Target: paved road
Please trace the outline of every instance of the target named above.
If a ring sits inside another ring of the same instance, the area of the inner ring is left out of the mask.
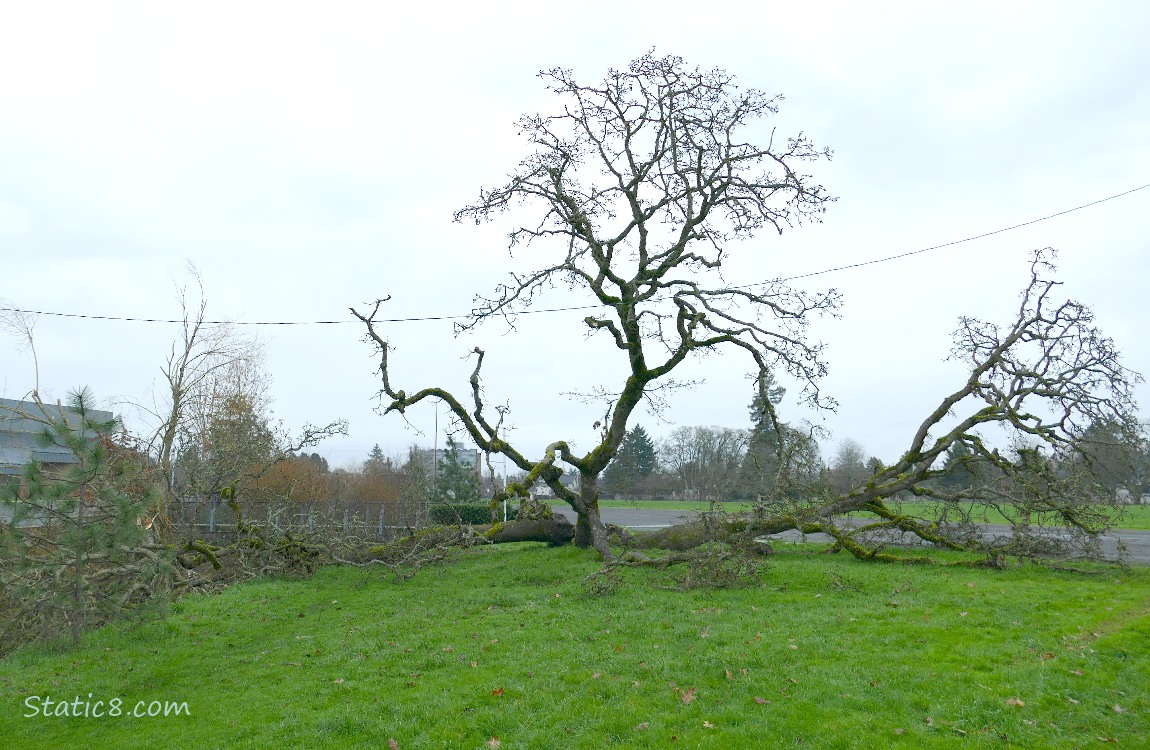
[[[605,522],[640,530],[656,529],[683,522],[690,519],[692,512],[665,510],[630,508],[603,508],[601,514]],[[1116,557],[1119,541],[1124,545],[1131,561],[1150,565],[1150,531],[1118,530],[1100,538],[1101,551],[1108,557]],[[1005,525],[984,525],[985,533],[988,538],[1009,534],[1010,527]],[[781,541],[798,541],[802,536],[799,532],[790,531],[770,537]],[[806,540],[814,542],[830,542],[830,537],[822,534],[806,535]],[[575,514],[569,507],[553,507],[554,511],[562,513],[574,522]]]

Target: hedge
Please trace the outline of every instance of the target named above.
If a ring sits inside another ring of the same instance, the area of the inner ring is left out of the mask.
[[[434,505],[429,508],[429,520],[435,524],[454,524],[459,523],[477,525],[488,524],[492,522],[491,510],[488,503],[461,503],[450,505]],[[508,520],[512,520],[516,517],[518,510],[518,504],[513,505],[509,503],[507,510],[508,514]],[[499,516],[502,521],[501,510]]]

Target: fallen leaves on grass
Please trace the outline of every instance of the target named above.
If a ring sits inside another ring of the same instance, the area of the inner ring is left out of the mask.
[[[394,738],[389,738],[387,741],[387,746],[389,750],[399,750],[399,746],[397,742]]]
[[[344,682],[344,678],[335,678],[333,681],[334,683],[339,684]]]
[[[491,691],[492,695],[496,697],[504,695],[504,687],[499,687]]]
[[[753,696],[753,700],[756,704],[763,705],[769,704],[772,702],[759,696]]]
[[[702,725],[706,728],[712,729],[716,726],[708,720],[704,720]]]
[[[895,728],[893,732],[897,735],[902,735],[905,731],[905,729],[901,728]]]
[[[1006,706],[1017,707],[1022,707],[1026,705],[1022,700],[1015,698],[1010,698],[1006,700]]]
[[[692,687],[685,690],[681,693],[680,698],[684,704],[688,704],[694,700],[697,696],[696,689]]]
[[[635,731],[641,731],[645,730],[649,728],[649,722],[643,722],[635,726]]]
[[[497,748],[501,746],[501,742],[498,738],[493,736],[488,740],[488,746],[492,748]]]
[[[1114,704],[1113,709],[1114,712],[1120,714],[1124,712],[1124,709],[1118,704]]]

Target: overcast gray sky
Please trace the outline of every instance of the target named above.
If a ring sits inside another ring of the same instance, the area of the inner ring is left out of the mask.
[[[180,314],[174,293],[189,259],[202,271],[212,318],[258,321],[350,320],[347,307],[390,294],[386,317],[457,315],[530,256],[509,257],[503,238],[510,224],[453,225],[451,214],[503,180],[524,153],[513,124],[518,115],[555,109],[536,71],[562,65],[590,83],[653,47],[701,66],[726,68],[743,84],[787,96],[774,125],[836,152],[812,172],[838,198],[820,223],[732,245],[725,278],[733,284],[798,275],[938,245],[1043,217],[1150,183],[1150,3],[693,2],[475,3],[223,3],[5,3],[0,11],[0,295],[24,309],[112,317],[169,318]],[[1134,370],[1149,371],[1150,188],[1048,221],[895,261],[798,280],[808,290],[836,287],[845,297],[841,318],[816,321],[811,334],[829,345],[826,391],[840,402],[838,413],[815,414],[785,401],[784,419],[811,419],[889,461],[899,454],[920,421],[964,376],[945,360],[958,315],[1009,321],[1034,247],[1056,246],[1065,293],[1092,306]],[[611,381],[622,369],[582,336],[581,312],[526,316],[515,334],[496,324],[457,340],[446,321],[394,324],[395,384],[410,391],[431,383],[465,392],[471,347],[487,349],[487,398],[510,402],[516,437],[533,451],[558,438],[589,448],[601,409],[560,395]],[[276,412],[288,427],[345,417],[351,432],[319,448],[337,465],[363,458],[375,442],[395,453],[414,441],[431,443],[432,407],[409,413],[424,435],[374,413],[374,362],[356,324],[263,327]],[[42,316],[35,329],[44,397],[53,399],[86,384],[109,404],[148,399],[176,326]],[[705,383],[673,398],[664,423],[645,413],[638,418],[657,437],[679,424],[746,426],[751,391],[743,359],[711,357],[689,367]],[[33,386],[32,362],[14,338],[0,338],[0,396],[22,398]],[[585,301],[558,293],[546,307]]]

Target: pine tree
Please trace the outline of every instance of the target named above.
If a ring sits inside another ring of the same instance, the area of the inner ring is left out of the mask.
[[[100,421],[93,414],[91,393],[87,389],[71,393],[68,406],[54,414],[43,405],[33,419],[43,422],[43,430],[37,437],[41,445],[65,448],[75,461],[52,470],[35,461],[26,465],[18,485],[5,487],[4,501],[13,509],[12,524],[0,524],[0,553],[8,563],[3,572],[7,619],[0,624],[1,641],[12,642],[55,632],[68,631],[77,643],[86,630],[112,618],[161,590],[172,568],[168,554],[160,548],[145,544],[151,522],[145,511],[154,501],[146,456],[114,442],[118,420]],[[6,632],[15,626],[20,632]]]
[[[976,478],[976,466],[977,460],[973,450],[970,446],[962,442],[956,442],[948,448],[944,465],[945,474],[937,480],[940,486],[950,491],[969,488]]]
[[[368,474],[383,474],[390,466],[390,462],[383,453],[377,442],[372,448],[367,459],[364,464],[364,472]]]
[[[463,503],[471,503],[479,500],[481,491],[479,478],[475,470],[459,463],[459,444],[449,434],[443,462],[439,464],[436,485],[436,499],[440,502]]]
[[[771,494],[775,488],[779,471],[780,435],[771,417],[775,407],[785,395],[785,388],[777,384],[773,375],[768,371],[755,392],[750,407],[751,433],[741,472],[738,494],[747,497],[765,496]],[[786,426],[780,424],[783,434],[787,434]],[[762,398],[765,392],[767,401]]]
[[[610,491],[622,496],[633,496],[639,491],[640,481],[653,473],[656,467],[657,457],[655,445],[644,428],[637,424],[627,432],[613,461],[607,468],[604,474],[605,487]]]

